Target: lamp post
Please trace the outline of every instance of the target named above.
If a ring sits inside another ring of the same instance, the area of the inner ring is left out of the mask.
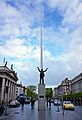
[[[63,98],[64,92],[64,88],[62,88],[62,113],[64,116],[64,112],[63,103]]]

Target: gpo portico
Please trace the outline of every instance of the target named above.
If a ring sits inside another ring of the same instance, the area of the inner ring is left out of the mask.
[[[7,66],[0,66],[0,103],[5,102],[9,102],[11,100],[16,98],[16,87],[18,79],[17,74],[12,68],[12,66],[10,70]]]

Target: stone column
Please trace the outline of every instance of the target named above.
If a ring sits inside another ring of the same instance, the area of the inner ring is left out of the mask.
[[[3,78],[2,83],[1,96],[1,102],[4,101],[5,89],[5,78]]]
[[[13,81],[12,83],[12,100],[13,98]]]
[[[11,81],[9,82],[10,86],[10,91],[9,96],[9,100],[11,100]]]
[[[16,97],[16,82],[15,84],[15,99]]]
[[[14,82],[13,86],[14,98],[15,100],[15,84]]]
[[[14,83],[12,83],[12,99],[14,99],[14,91],[15,93],[14,88]]]
[[[15,99],[16,97],[16,82],[15,84]]]
[[[9,79],[9,83],[8,94],[8,103],[10,100],[10,81]]]
[[[12,83],[12,101],[13,99],[13,81]]]
[[[9,81],[9,102],[11,99],[11,81]]]
[[[11,90],[10,98],[12,101],[12,83],[11,81],[10,92]]]
[[[6,84],[5,89],[5,101],[7,104],[8,100],[8,91],[7,90],[9,89],[6,88],[8,85],[8,79],[6,79]]]
[[[13,85],[13,100],[14,98],[14,91],[15,93],[14,88],[14,82]]]

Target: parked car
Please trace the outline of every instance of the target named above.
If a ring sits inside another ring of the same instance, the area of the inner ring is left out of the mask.
[[[9,107],[19,107],[20,105],[20,104],[17,100],[13,100],[9,103]]]
[[[0,114],[3,114],[4,112],[4,106],[2,105],[0,105]]]
[[[56,99],[55,98],[54,103],[55,106],[60,105],[60,101]]]
[[[75,108],[74,104],[70,101],[64,101],[63,104],[63,108],[66,110],[74,110]]]
[[[26,97],[25,102],[25,104],[30,104],[31,99],[29,98],[31,97]]]

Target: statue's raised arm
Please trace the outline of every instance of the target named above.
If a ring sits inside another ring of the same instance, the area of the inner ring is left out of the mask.
[[[42,72],[46,72],[48,68],[47,68]]]
[[[39,68],[40,67],[37,67],[39,72],[41,72]]]

